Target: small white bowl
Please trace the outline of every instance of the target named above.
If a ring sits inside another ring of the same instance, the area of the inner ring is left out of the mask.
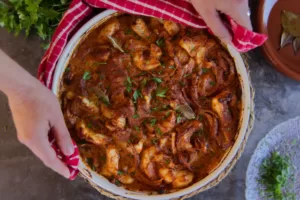
[[[133,192],[117,186],[110,182],[104,177],[91,170],[80,160],[79,171],[88,177],[90,181],[91,181],[100,187],[116,195],[117,195],[133,199],[157,200],[177,198],[197,190],[211,182],[225,169],[235,156],[245,136],[250,114],[251,99],[250,86],[248,78],[248,73],[242,58],[240,54],[232,47],[228,45],[227,48],[229,52],[234,59],[237,71],[240,79],[242,92],[242,108],[241,119],[239,125],[239,131],[237,135],[235,143],[225,156],[222,161],[208,176],[196,183],[188,187],[169,194],[157,194],[151,195],[147,193],[139,192]],[[112,15],[117,13],[117,11],[111,10],[107,10],[102,12],[90,20],[80,28],[68,43],[58,61],[54,75],[52,90],[59,98],[59,90],[62,76],[73,52],[86,34],[93,29],[98,26]]]

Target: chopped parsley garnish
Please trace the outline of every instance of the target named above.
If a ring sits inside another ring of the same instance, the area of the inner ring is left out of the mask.
[[[182,86],[185,86],[185,82],[181,81],[178,83]]]
[[[140,91],[139,90],[135,90],[134,94],[133,95],[134,102],[136,102],[138,98],[142,96]]]
[[[132,90],[132,82],[130,77],[127,77],[126,81],[124,83],[125,87],[126,85],[126,90],[129,92],[133,91]]]
[[[176,123],[180,123],[182,118],[181,114],[180,116],[179,114],[176,119]]]
[[[156,127],[156,133],[160,135],[162,135],[162,133],[159,127]]]
[[[124,173],[122,171],[118,170],[118,175],[122,175]]]
[[[153,127],[156,123],[157,120],[155,119],[151,119],[150,122],[151,127]]]
[[[165,117],[169,117],[171,113],[171,111],[167,111],[165,115]]]
[[[206,73],[211,69],[206,68],[202,68],[202,73]]]
[[[91,75],[89,71],[86,71],[83,76],[83,80],[89,80],[91,77]]]
[[[65,70],[65,72],[69,72],[70,71],[70,67],[67,67]]]
[[[157,111],[158,109],[158,107],[154,107],[150,109],[153,111]]]
[[[92,124],[90,122],[87,126],[88,128],[92,128]]]
[[[125,35],[128,35],[133,33],[134,32],[130,29],[128,29],[125,31]]]
[[[164,46],[165,42],[164,38],[161,38],[157,40],[156,41],[157,46],[161,47]]]
[[[139,118],[139,115],[137,114],[135,114],[132,116],[134,119]]]
[[[115,180],[115,184],[118,186],[122,185],[121,184],[119,180]]]
[[[141,83],[141,87],[144,87],[147,83],[147,79],[143,79]]]
[[[135,125],[134,128],[137,132],[138,131],[141,129],[139,127]]]
[[[186,74],[182,77],[187,77],[191,76],[191,74]]]
[[[211,81],[208,83],[212,86],[215,86],[216,84],[216,82],[212,81]]]
[[[166,159],[165,162],[168,166],[169,165],[171,161],[170,159]]]
[[[265,195],[269,199],[279,200],[286,199],[296,199],[294,194],[290,192],[290,186],[294,187],[292,183],[294,182],[293,177],[293,168],[291,164],[290,159],[286,156],[281,156],[278,152],[274,151],[270,156],[265,159],[260,167],[260,176],[259,181],[264,187],[262,191],[264,197]]]
[[[169,66],[170,69],[175,69],[177,67],[173,66]]]
[[[154,81],[158,83],[162,83],[163,82],[160,78],[154,77],[153,80]]]
[[[156,91],[156,96],[161,97],[166,97],[166,94],[168,90],[167,88],[158,88]]]
[[[147,74],[147,72],[142,72],[136,75],[137,76],[142,76]]]
[[[157,138],[153,138],[152,141],[152,142],[155,146],[158,142],[158,139]]]

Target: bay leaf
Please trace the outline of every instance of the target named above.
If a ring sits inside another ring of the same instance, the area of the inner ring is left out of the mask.
[[[116,39],[111,36],[107,35],[108,38],[111,43],[114,47],[115,48],[119,50],[120,52],[124,53],[125,52],[122,48],[117,42]]]
[[[283,29],[288,33],[295,37],[300,37],[300,15],[298,15],[294,13],[289,11],[283,10],[281,16],[281,21]]]
[[[193,119],[195,118],[195,114],[191,107],[187,105],[179,105],[178,107],[177,105],[177,110],[181,112],[184,116],[185,117],[188,119]]]
[[[300,37],[296,38],[295,38],[293,42],[293,47],[295,54],[296,55],[300,50]]]
[[[284,30],[283,31],[281,35],[280,49],[286,46],[287,45],[292,43],[294,38],[293,36]]]

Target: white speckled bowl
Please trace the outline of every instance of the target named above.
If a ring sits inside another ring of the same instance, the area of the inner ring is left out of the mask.
[[[242,89],[242,103],[243,107],[239,127],[239,132],[236,137],[236,140],[232,148],[230,148],[220,164],[206,177],[198,182],[188,187],[172,193],[166,194],[154,194],[150,195],[147,193],[129,191],[121,187],[118,187],[110,182],[104,177],[87,168],[84,163],[80,160],[79,168],[80,172],[84,174],[89,180],[98,186],[111,193],[128,198],[134,199],[153,200],[170,199],[183,196],[199,189],[212,181],[222,173],[236,155],[241,143],[245,138],[246,131],[248,124],[250,113],[251,99],[250,86],[248,78],[248,73],[242,58],[240,54],[231,46],[227,46],[228,50],[235,61],[236,67],[240,78]],[[97,27],[112,16],[117,14],[117,12],[113,10],[106,10],[93,18],[80,28],[75,35],[74,35],[65,48],[57,64],[53,82],[52,90],[59,98],[59,90],[62,76],[70,58],[74,50],[83,38],[92,30]]]

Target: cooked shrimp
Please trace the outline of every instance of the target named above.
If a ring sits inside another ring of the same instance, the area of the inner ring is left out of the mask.
[[[97,113],[99,112],[99,108],[94,104],[96,103],[94,103],[85,97],[78,97],[81,101],[83,106],[88,110],[89,110],[89,112],[93,113]]]
[[[120,176],[119,174],[117,178],[121,183],[126,184],[131,184],[135,181],[134,180],[130,175],[126,174],[121,174]]]
[[[154,157],[157,152],[157,150],[155,146],[153,146],[149,148],[142,151],[141,157],[141,161],[140,166],[141,170],[152,180],[158,179],[157,178],[156,172],[155,170],[154,163],[152,161]]]
[[[100,43],[104,43],[108,42],[107,36],[111,36],[115,34],[119,29],[120,28],[120,24],[118,20],[114,18],[115,19],[110,20],[101,30],[98,36],[98,42]]]
[[[102,146],[108,144],[111,140],[111,138],[103,134],[95,132],[87,127],[83,120],[82,120],[78,122],[77,122],[76,126],[78,133],[79,131],[79,136],[82,137],[88,141],[89,141],[96,145],[100,145]]]
[[[157,124],[157,126],[163,134],[168,132],[173,129],[176,123],[176,115],[175,111],[171,110],[164,112],[166,113],[164,119],[165,117],[165,119]]]
[[[117,175],[118,171],[119,160],[120,158],[118,151],[113,145],[111,145],[106,148],[106,162],[102,169],[102,173],[103,175],[108,177],[115,176]]]
[[[176,188],[180,188],[188,186],[193,180],[194,176],[195,175],[191,172],[186,170],[183,170],[179,171],[174,171],[175,176],[175,180],[172,183],[173,187]]]
[[[185,49],[188,54],[192,57],[194,57],[196,55],[198,47],[200,46],[204,46],[207,40],[207,36],[203,35],[198,35],[200,36],[188,37],[190,36],[185,36],[179,41],[179,45],[184,49]]]
[[[150,47],[150,51],[148,50],[142,51],[144,50],[136,51],[133,55],[133,61],[136,67],[138,67],[140,70],[147,71],[154,69],[160,66],[161,64],[159,60],[162,54],[162,52],[160,48],[153,44],[152,43]]]
[[[151,35],[151,33],[148,28],[144,20],[140,18],[138,18],[131,26],[134,32],[138,35],[144,39],[148,39]]]
[[[199,121],[195,120],[191,120],[184,123],[180,126],[177,129],[177,138],[176,143],[177,151],[191,150],[192,148],[192,144],[190,143],[190,139],[193,133],[198,130],[203,126]]]
[[[172,169],[166,168],[160,168],[158,174],[159,172],[159,176],[168,184],[172,183],[175,179],[175,175]]]
[[[180,30],[180,26],[176,23],[171,21],[166,21],[166,20],[163,22],[164,26],[164,27],[171,36],[173,36],[177,34]]]

